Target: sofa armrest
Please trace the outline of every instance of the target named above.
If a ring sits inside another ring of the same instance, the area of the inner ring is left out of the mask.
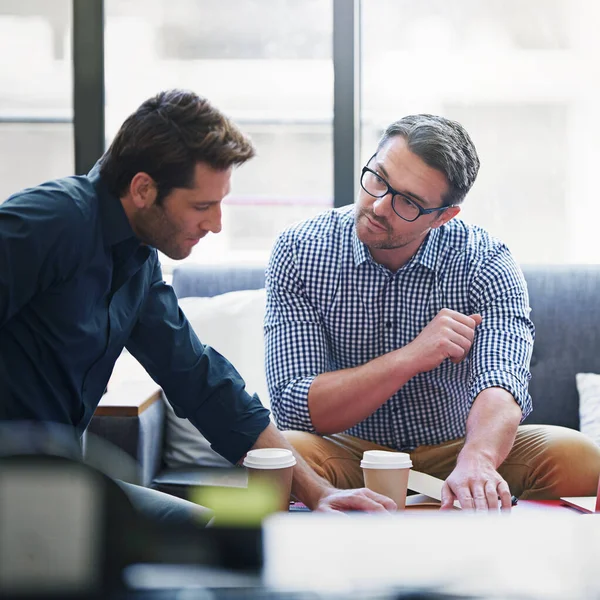
[[[165,422],[165,409],[162,397],[162,390],[145,372],[133,357],[125,353],[118,360],[106,393],[101,400],[88,427],[87,431],[109,442],[126,453],[136,462],[137,482],[145,486],[149,486],[162,464],[163,443]],[[91,445],[87,442],[85,452],[87,460]],[[118,472],[127,471],[126,465],[121,469],[116,468]],[[101,457],[97,457],[96,463],[101,463]],[[122,462],[126,462],[126,457],[121,456]]]
[[[89,432],[109,442],[122,450],[135,460],[137,467],[137,482],[148,487],[162,466],[162,455],[165,419],[163,402],[159,400],[153,402],[141,413],[136,416],[113,416],[95,415],[92,419],[88,428]]]
[[[103,396],[94,414],[94,417],[102,416],[111,417],[138,417],[144,412],[153,404],[161,400],[162,389],[153,381],[149,377],[144,380],[120,383],[116,385],[111,385],[108,390]]]

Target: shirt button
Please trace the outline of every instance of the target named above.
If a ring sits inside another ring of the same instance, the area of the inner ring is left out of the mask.
[[[391,329],[392,327],[392,323],[391,321],[387,321],[385,324],[385,326],[387,329]]]

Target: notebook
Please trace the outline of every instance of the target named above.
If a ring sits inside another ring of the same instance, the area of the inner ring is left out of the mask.
[[[442,488],[444,481],[440,479],[422,472],[415,471],[411,469],[409,473],[408,489],[416,492],[420,495],[425,496],[424,503],[427,504],[431,503],[432,499],[438,501],[441,505],[442,495]],[[453,504],[455,508],[460,509],[462,508],[459,501],[455,500]],[[517,503],[517,499],[513,497],[513,506]],[[418,501],[413,501],[412,504],[418,504]],[[409,503],[407,498],[407,505]]]
[[[600,495],[598,498],[593,496],[588,496],[586,497],[561,497],[561,501],[562,503],[587,513],[593,513],[595,512],[600,513]]]

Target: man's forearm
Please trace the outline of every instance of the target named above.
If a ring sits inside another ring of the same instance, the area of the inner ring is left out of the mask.
[[[317,506],[319,501],[327,492],[333,489],[329,483],[314,472],[274,425],[270,423],[257,439],[253,449],[264,448],[285,448],[292,451],[297,461],[293,474],[292,491],[293,495],[303,502],[305,505],[314,510]]]
[[[358,367],[320,374],[314,380],[308,393],[308,406],[314,428],[321,434],[329,434],[341,432],[357,424],[372,414],[416,374],[413,363],[406,358],[405,353],[402,348],[376,358]]]
[[[467,430],[465,444],[458,457],[458,462],[479,457],[489,460],[495,468],[499,467],[511,450],[522,415],[521,409],[510,393],[501,388],[494,387],[483,390],[477,397],[470,411],[466,426]]]

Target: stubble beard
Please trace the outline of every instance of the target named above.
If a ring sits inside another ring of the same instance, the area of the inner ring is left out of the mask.
[[[355,225],[358,237],[368,248],[379,250],[393,250],[405,247],[407,245],[412,241],[405,236],[394,236],[391,232],[391,228],[386,221],[382,221],[366,210],[361,210],[356,216],[355,221]],[[367,216],[373,221],[385,227],[387,234],[386,239],[378,240],[371,240],[365,239],[358,234],[359,228],[359,223],[361,220],[365,221]]]
[[[176,240],[178,239],[180,231],[167,216],[163,207],[155,205],[146,212],[139,213],[134,223],[134,231],[139,240],[144,244],[155,248],[173,260],[180,260],[186,258],[191,252],[191,247],[189,250],[177,244]]]

